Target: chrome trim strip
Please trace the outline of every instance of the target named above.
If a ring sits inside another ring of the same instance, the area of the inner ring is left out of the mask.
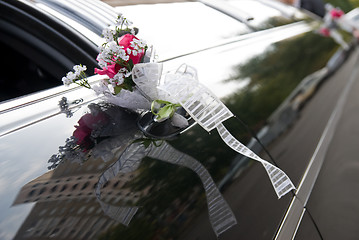
[[[10,99],[0,103],[0,115],[22,108],[41,102],[70,93],[74,91],[79,91],[77,90],[85,88],[74,84],[72,86],[68,86],[60,85],[60,86],[37,92],[22,96],[14,99]],[[106,76],[100,75],[94,75],[89,77],[88,76],[89,84],[93,85],[101,81]],[[59,84],[61,84],[61,80],[59,80]]]
[[[295,196],[294,196],[280,227],[275,237],[276,240],[283,240],[294,239],[302,219],[302,214],[304,214],[305,208],[324,161],[327,152],[342,114],[345,104],[347,101],[349,93],[358,76],[358,68],[355,68],[352,73],[347,83],[342,91],[335,107],[324,130],[314,153],[302,178]],[[355,64],[359,64],[358,49],[355,53],[356,55],[356,59]]]
[[[299,221],[299,223],[301,223],[302,220],[306,211],[306,208],[303,208],[302,211]],[[294,239],[296,235],[300,225],[301,224],[298,224],[293,235],[293,236],[292,240],[294,240]]]
[[[65,87],[67,86],[60,86],[51,89],[32,94],[8,101],[0,104],[0,116],[1,120],[0,125],[0,137],[4,136],[42,121],[53,117],[62,113],[58,104],[63,96],[72,101],[80,99],[84,102],[69,107],[69,109],[77,109],[93,101],[95,101],[100,98],[92,91],[83,87],[75,86]],[[105,77],[101,75],[98,75],[89,77],[90,84],[94,84]]]
[[[308,23],[304,21],[293,23],[287,25],[276,27],[270,29],[262,30],[245,34],[238,36],[233,37],[222,41],[218,41],[217,43],[211,45],[205,46],[195,51],[186,52],[182,54],[164,58],[160,58],[158,62],[164,62],[193,54],[211,49],[237,43],[246,44],[252,44],[254,39],[256,42],[265,41],[270,42],[268,41],[277,42],[287,38],[296,36],[313,30],[313,25]]]

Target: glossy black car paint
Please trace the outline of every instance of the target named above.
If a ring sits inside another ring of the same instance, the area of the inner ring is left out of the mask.
[[[72,134],[80,118],[88,111],[86,104],[100,102],[87,89],[67,88],[61,86],[53,89],[1,104],[0,112],[2,120],[0,130],[1,170],[1,238],[8,239],[129,239],[216,239],[208,218],[207,205],[202,184],[196,173],[190,169],[156,159],[144,158],[136,171],[119,175],[103,186],[101,201],[120,206],[141,206],[130,225],[126,227],[109,218],[100,207],[95,191],[99,176],[110,166],[115,163],[120,153],[135,140],[143,137],[137,123],[138,115],[115,107],[103,108],[118,126],[94,146],[107,145],[113,148],[114,156],[103,161],[100,156],[92,155],[82,164],[66,161],[53,170],[47,172],[47,161]],[[175,69],[183,63],[193,66],[198,70],[199,80],[210,88],[229,108],[238,117],[227,120],[225,124],[238,139],[267,160],[277,165],[288,174],[294,184],[298,187],[312,157],[343,88],[347,85],[346,79],[357,77],[353,71],[357,65],[358,52],[353,48],[344,50],[331,39],[318,35],[317,28],[320,23],[303,16],[298,19],[287,18],[283,25],[271,19],[258,26],[246,24],[239,35],[213,41],[207,46],[185,52],[169,54],[162,60],[165,71]],[[237,154],[226,146],[215,131],[208,133],[197,124],[175,138],[166,141],[177,150],[194,158],[207,169],[235,214],[238,224],[221,235],[220,239],[271,239],[275,237],[293,196],[292,192],[278,200],[265,172],[260,164]],[[329,227],[336,221],[329,221],[330,215],[326,206],[317,207],[323,202],[320,192],[324,192],[330,197],[326,182],[330,177],[324,175],[336,169],[325,165],[326,170],[319,177],[320,185],[316,185],[295,239],[320,239],[320,233],[326,240],[337,234],[346,239],[352,239],[356,231],[355,226],[345,228],[345,232]],[[65,69],[71,64],[91,62],[96,57],[93,44],[82,50],[91,57],[77,58],[78,54],[71,55]],[[82,103],[69,105],[73,115],[70,119],[58,110],[57,102],[64,96],[71,101],[82,98]],[[3,2],[0,10],[17,8],[30,13],[37,11],[19,2],[12,4]],[[37,13],[32,13],[60,33],[67,33],[62,26],[51,25],[56,21]],[[344,205],[334,204],[339,213],[343,213],[343,224],[356,219],[354,214],[339,211]],[[85,44],[73,36],[74,49]],[[59,40],[61,52],[69,46]],[[183,3],[202,8],[206,7],[200,3]],[[349,198],[348,192],[342,194],[341,202]],[[42,38],[44,32],[36,32],[35,37]],[[167,10],[172,11],[181,5],[174,5]],[[261,146],[266,145],[267,154]],[[2,22],[12,19],[7,16]],[[137,17],[130,17],[135,23]],[[355,156],[355,150],[350,156]]]

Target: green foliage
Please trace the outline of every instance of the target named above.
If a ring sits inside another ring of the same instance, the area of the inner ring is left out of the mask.
[[[225,100],[227,106],[239,117],[245,122],[249,123],[250,127],[255,130],[259,130],[264,125],[266,120],[270,115],[279,105],[294,89],[305,77],[325,66],[325,65],[336,49],[335,44],[332,39],[322,37],[314,33],[301,37],[278,43],[270,50],[265,54],[251,59],[246,63],[238,67],[237,71],[237,75],[232,76],[232,79],[241,81],[245,79],[251,79],[246,88]]]
[[[143,240],[152,239],[153,236],[155,231],[155,226],[152,222],[147,219],[143,218],[139,219],[140,218],[134,218],[131,224],[135,225],[136,227],[137,228],[127,227],[125,226],[120,224],[115,227],[114,227],[99,237],[99,240],[113,240],[117,239],[126,240],[135,240],[139,239]]]
[[[340,0],[325,0],[326,3],[330,3],[331,4],[335,7],[339,7],[341,9],[345,12],[347,12],[353,9],[354,8],[359,7],[359,0],[350,0],[346,1]]]
[[[350,4],[351,2],[352,7],[359,7],[359,0],[349,0]]]

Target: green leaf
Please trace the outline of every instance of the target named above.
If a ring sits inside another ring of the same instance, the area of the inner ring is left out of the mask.
[[[157,115],[158,117],[157,119],[159,120],[168,118],[172,116],[174,112],[174,110],[173,105],[167,105],[163,107],[158,111]]]
[[[157,120],[160,120],[172,117],[177,108],[181,106],[180,104],[174,104],[170,102],[162,100],[154,100],[151,105],[151,112],[155,115],[157,116]],[[160,106],[156,106],[156,104],[158,105]]]
[[[120,91],[124,88],[121,86],[115,86],[114,89],[115,96],[116,95],[119,93],[120,93]]]
[[[130,70],[132,70],[134,66],[132,59],[131,58],[128,62]]]

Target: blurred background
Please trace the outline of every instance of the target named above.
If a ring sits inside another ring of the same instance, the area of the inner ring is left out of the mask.
[[[192,1],[190,0],[102,0],[112,6],[116,6],[136,4],[141,4],[160,3],[177,2]],[[346,1],[340,0],[323,0],[327,3],[329,3],[336,7],[337,7],[341,8],[344,12],[348,12],[354,8],[359,7],[359,0],[344,0]]]

